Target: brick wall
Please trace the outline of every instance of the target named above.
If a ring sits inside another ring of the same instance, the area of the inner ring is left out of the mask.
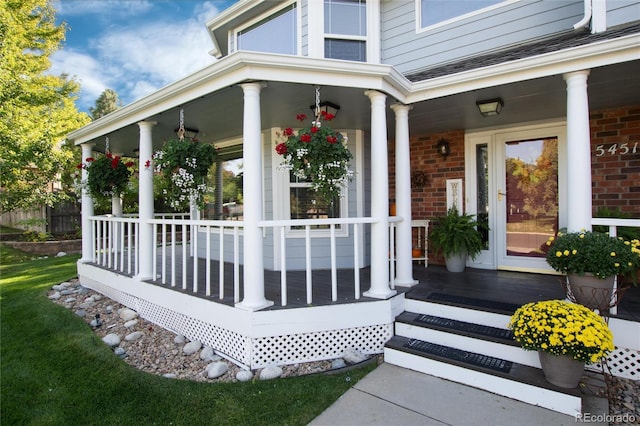
[[[640,218],[640,105],[623,108],[593,111],[590,117],[592,153],[593,214],[600,207],[616,208]],[[418,172],[424,172],[428,180],[424,186],[412,188],[412,211],[414,219],[426,219],[446,213],[446,179],[464,178],[464,130],[457,130],[429,135],[413,135],[410,139],[411,171],[412,177]],[[395,196],[395,156],[394,141],[389,142],[390,199],[393,203]],[[448,140],[451,148],[451,154],[445,159],[437,153],[436,146],[441,137]]]
[[[423,135],[410,137],[410,147],[412,186],[412,211],[413,219],[428,219],[446,214],[446,179],[464,178],[465,167],[464,162],[464,130],[458,130],[428,135]],[[395,154],[394,146],[392,142],[389,147],[390,183],[390,194],[391,202],[395,201]],[[450,145],[451,154],[444,159],[437,151],[436,146],[438,142],[442,138],[446,139]],[[419,173],[423,173],[426,178],[424,185],[414,185],[414,181],[419,179]]]
[[[591,133],[593,213],[602,206],[612,209],[618,208],[622,211],[630,213],[635,217],[640,218],[640,105],[631,107],[593,111],[590,116]]]

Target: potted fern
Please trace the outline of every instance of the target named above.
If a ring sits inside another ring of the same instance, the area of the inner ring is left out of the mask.
[[[455,206],[450,208],[445,216],[436,218],[435,224],[429,235],[429,240],[436,254],[442,253],[444,255],[446,267],[449,272],[461,272],[465,270],[467,255],[474,260],[484,247],[481,234],[478,230],[479,223],[475,220],[473,215],[465,214],[460,214]]]

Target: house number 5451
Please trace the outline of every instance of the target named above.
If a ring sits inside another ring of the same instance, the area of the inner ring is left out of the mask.
[[[613,144],[608,148],[606,150],[604,145],[597,145],[595,149],[596,153],[596,156],[600,157],[608,153],[611,155],[617,155],[634,154],[638,152],[639,142],[636,142],[632,145],[627,143],[617,144]]]

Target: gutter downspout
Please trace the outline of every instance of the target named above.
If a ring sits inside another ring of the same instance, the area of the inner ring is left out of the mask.
[[[572,27],[576,30],[586,26],[590,21],[592,16],[591,0],[584,0],[584,14],[582,19]]]
[[[594,34],[603,32],[607,30],[606,19],[606,0],[584,0],[584,16],[580,21],[573,26],[574,30],[577,30],[586,26],[590,23],[591,34]]]

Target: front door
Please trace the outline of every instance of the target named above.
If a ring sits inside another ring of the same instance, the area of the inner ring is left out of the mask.
[[[467,186],[467,212],[478,214],[478,219],[485,222],[489,229],[485,234],[486,250],[472,263],[472,267],[542,272],[551,271],[545,260],[546,241],[557,232],[560,221],[562,191],[558,157],[563,155],[565,127],[553,125],[467,134]]]

